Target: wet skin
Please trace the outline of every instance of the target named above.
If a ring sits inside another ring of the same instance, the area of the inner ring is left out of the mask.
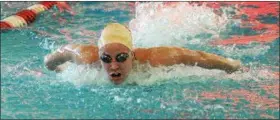
[[[107,44],[101,48],[100,49],[99,56],[103,55],[104,54],[109,55],[112,59],[113,60],[109,63],[103,62],[101,59],[101,63],[104,68],[106,71],[110,80],[115,84],[119,84],[123,82],[128,75],[132,68],[133,56],[133,55],[129,49],[125,46],[121,44],[117,43],[110,43],[112,44]],[[122,62],[118,62],[115,57],[121,53],[127,53],[129,56],[126,60]]]
[[[44,61],[46,66],[49,70],[57,71],[57,72],[61,71],[59,66],[68,61],[73,62],[77,64],[92,64],[96,62],[100,62],[106,71],[109,79],[115,84],[119,84],[123,82],[128,75],[131,70],[133,66],[133,61],[136,60],[141,64],[149,63],[152,67],[165,66],[170,66],[175,64],[196,65],[204,68],[211,69],[218,69],[226,71],[227,73],[231,73],[238,70],[241,66],[241,62],[237,60],[228,59],[217,55],[200,51],[188,50],[190,49],[175,47],[169,47],[165,46],[161,47],[145,48],[136,48],[132,50],[121,44],[117,43],[111,43],[105,45],[99,49],[96,45],[83,45],[71,44],[64,46],[55,52],[46,56]],[[116,57],[121,53],[128,53],[129,57],[123,62],[117,62]],[[99,59],[104,53],[112,58],[112,62],[108,63],[103,62]]]

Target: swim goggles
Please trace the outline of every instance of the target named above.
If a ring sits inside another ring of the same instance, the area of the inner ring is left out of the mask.
[[[127,53],[119,53],[118,55],[117,53],[115,60],[116,58],[116,61],[121,63],[122,62],[126,61],[129,56],[129,54]],[[100,57],[101,61],[105,62],[106,63],[111,63],[112,61],[112,57],[111,56],[106,54],[102,54]]]

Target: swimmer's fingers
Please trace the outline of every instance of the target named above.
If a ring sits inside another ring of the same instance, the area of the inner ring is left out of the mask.
[[[61,68],[57,67],[54,71],[57,73],[59,73],[63,71]]]
[[[57,69],[53,70],[58,73],[59,73],[65,70],[70,64],[70,62],[66,62],[66,63],[60,65],[55,68]]]
[[[227,58],[228,62],[228,63],[231,67],[230,68],[225,70],[226,72],[230,74],[234,72],[239,71],[242,67],[241,61],[237,60],[234,60],[230,58]]]
[[[57,69],[57,65],[58,66],[64,63],[70,59],[69,57],[63,55],[65,54],[61,53],[55,52],[55,53],[47,55],[44,57],[44,61],[45,65],[47,68],[48,69],[53,71]]]

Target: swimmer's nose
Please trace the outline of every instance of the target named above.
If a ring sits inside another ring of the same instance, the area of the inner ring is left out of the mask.
[[[118,69],[119,67],[118,63],[116,61],[112,61],[111,65],[111,69],[114,70]]]

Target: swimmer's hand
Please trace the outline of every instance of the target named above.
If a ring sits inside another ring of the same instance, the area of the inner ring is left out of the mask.
[[[229,66],[232,66],[225,70],[225,71],[230,74],[231,73],[235,72],[236,71],[241,70],[241,72],[243,67],[241,67],[241,62],[238,60],[234,60],[230,58],[227,58]]]
[[[45,56],[44,59],[45,66],[48,67],[46,68],[52,71],[60,72],[61,70],[61,68],[59,66],[72,59],[71,56],[72,58],[71,54],[67,54],[66,52],[62,53],[58,52],[56,52]]]
[[[62,72],[63,71],[69,66],[70,62],[66,62],[66,63],[60,65],[55,68],[57,69],[53,70],[58,73]]]

